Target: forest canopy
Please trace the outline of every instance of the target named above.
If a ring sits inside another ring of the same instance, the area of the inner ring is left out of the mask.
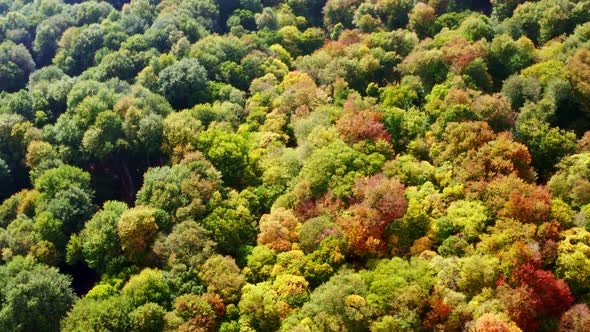
[[[219,331],[230,332],[269,331],[467,331],[471,332],[590,331],[590,0],[103,0],[0,0],[0,331]]]

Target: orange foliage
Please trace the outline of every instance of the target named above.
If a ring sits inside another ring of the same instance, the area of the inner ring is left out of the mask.
[[[473,331],[476,332],[515,332],[522,331],[518,327],[513,324],[514,323],[510,324],[502,320],[497,316],[491,313],[486,313],[479,318],[476,322],[475,327]]]
[[[357,204],[350,207],[341,217],[337,219],[337,223],[344,231],[346,240],[352,253],[360,257],[368,255],[383,255],[386,251],[386,242],[383,236],[387,222],[383,221],[379,212],[375,209],[362,205]]]
[[[260,222],[260,232],[258,236],[258,244],[265,245],[272,249],[279,251],[290,251],[292,243],[297,241],[297,230],[300,225],[298,221],[291,211],[281,207],[268,214],[262,215]]]
[[[548,190],[543,186],[527,183],[514,174],[507,176],[500,176],[489,183],[483,182],[471,183],[469,188],[468,197],[482,200],[491,211],[498,217],[513,218],[525,223],[529,223],[540,224],[548,220],[551,212],[551,201],[552,197]]]
[[[513,141],[511,134],[507,132],[499,133],[496,139],[486,143],[480,148],[476,150],[471,150],[461,164],[465,174],[458,174],[459,179],[467,181],[484,179],[489,181],[498,175],[509,175],[513,173],[528,181],[533,181],[535,176],[534,171],[531,166],[531,157],[526,146]]]

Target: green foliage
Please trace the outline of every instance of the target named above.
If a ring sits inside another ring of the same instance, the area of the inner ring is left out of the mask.
[[[446,219],[447,217],[451,225],[456,229],[460,231],[469,239],[475,240],[484,229],[488,218],[486,207],[481,202],[473,201],[455,201],[448,207]]]
[[[162,331],[165,325],[165,316],[166,312],[164,308],[154,303],[147,303],[141,306],[140,306],[130,313],[129,315],[133,322],[133,329],[139,331],[149,332],[153,332]]]
[[[241,191],[243,192],[230,191],[226,199],[222,200],[222,196],[218,193],[212,197],[212,202],[213,207],[211,213],[203,220],[203,224],[212,240],[218,244],[218,248],[220,252],[233,255],[235,257],[241,256],[244,247],[255,243],[257,231],[257,226],[259,202],[256,196],[248,190]]]
[[[587,283],[590,276],[590,271],[588,271],[587,264],[589,259],[588,255],[589,241],[589,234],[586,230],[579,228],[572,228],[565,233],[565,238],[560,243],[558,249],[558,255],[556,263],[557,266],[556,273],[570,284],[574,293],[581,295],[587,294],[588,290]]]
[[[366,155],[351,148],[342,142],[337,141],[319,149],[315,150],[304,164],[299,175],[303,181],[309,181],[311,195],[316,196],[322,195],[329,189],[333,190],[337,196],[343,196],[350,193],[355,178],[361,175],[369,175],[375,173],[382,165],[385,159],[382,155],[375,153],[370,155]]]
[[[590,203],[590,196],[587,194],[590,187],[590,171],[589,167],[590,163],[590,154],[586,153],[572,155],[565,158],[559,163],[558,170],[551,179],[548,185],[554,195],[575,206],[580,207]]]
[[[536,119],[531,119],[516,123],[516,139],[522,142],[528,146],[532,157],[532,163],[539,171],[540,175],[544,178],[553,171],[557,163],[565,156],[575,151],[575,133],[550,126],[547,122],[543,122]]]
[[[51,268],[35,262],[32,258],[16,257],[7,264],[0,266],[0,301],[2,309],[0,311],[0,322],[4,329],[11,330],[32,330],[59,331],[59,320],[66,314],[77,299],[71,288],[71,279],[64,275],[60,274],[56,268]]]
[[[84,228],[79,235],[79,240],[81,243],[81,253],[88,266],[103,273],[108,273],[112,274],[118,272],[125,265],[126,261],[122,254],[121,243],[117,229],[120,217],[127,208],[125,203],[115,201],[105,202],[102,210],[98,212],[86,223]]]
[[[201,278],[207,286],[207,291],[219,294],[225,303],[229,303],[236,302],[239,298],[240,290],[245,282],[244,277],[240,274],[240,270],[231,257],[218,255],[212,255],[204,264],[200,276]]]
[[[92,330],[125,331],[130,329],[132,322],[129,318],[128,314],[133,310],[127,298],[120,296],[115,296],[102,300],[92,299],[87,297],[82,299],[75,304],[72,309],[61,322],[61,330],[71,332],[77,331]]]
[[[331,326],[333,330],[346,329],[356,329],[361,328],[368,317],[369,312],[363,312],[366,307],[366,287],[359,275],[347,270],[343,270],[313,292],[310,297],[310,301],[305,304],[298,313],[288,319],[285,323],[287,328],[294,328],[298,326],[302,328],[306,326],[311,329],[330,329]],[[354,310],[346,310],[349,307]],[[356,304],[352,301],[358,301]],[[357,314],[356,310],[360,310]]]
[[[371,306],[381,314],[396,314],[400,312],[405,312],[417,310],[418,313],[423,306],[428,294],[426,292],[433,284],[434,272],[426,261],[416,259],[409,262],[399,258],[379,261],[372,270],[362,274],[363,279],[367,285],[367,294],[366,299]]]
[[[200,135],[196,140],[196,147],[203,151],[205,155],[222,174],[224,182],[230,186],[242,187],[248,178],[249,164],[247,140],[242,136],[238,134],[229,133],[223,130],[211,128]]]
[[[28,79],[29,74],[35,70],[35,63],[26,47],[22,44],[17,45],[11,41],[3,41],[0,45],[0,83],[0,90],[13,92],[17,91],[25,86]]]
[[[492,40],[490,47],[489,62],[490,71],[495,72],[499,80],[502,80],[532,64],[534,60],[534,45],[529,39],[522,37],[516,41],[507,35],[504,34],[498,35]]]
[[[208,99],[207,74],[205,68],[195,59],[183,59],[165,68],[159,75],[158,80],[159,90],[169,101],[176,109],[190,107],[197,103],[207,101]]]
[[[208,239],[205,229],[197,223],[191,220],[189,220],[175,225],[170,233],[164,238],[160,238],[154,246],[154,250],[159,257],[171,267],[183,264],[188,267],[197,266],[201,264],[213,253],[216,246],[215,242]]]
[[[170,300],[170,291],[163,274],[162,271],[146,268],[138,274],[133,276],[125,285],[121,290],[121,294],[129,299],[132,304],[137,307],[149,303],[155,303],[167,307]]]

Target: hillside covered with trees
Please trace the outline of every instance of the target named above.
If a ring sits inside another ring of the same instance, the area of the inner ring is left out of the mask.
[[[297,331],[349,331],[590,332],[590,0],[92,0],[0,0],[0,331],[146,331]]]

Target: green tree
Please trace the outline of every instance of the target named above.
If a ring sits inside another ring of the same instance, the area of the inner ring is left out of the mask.
[[[550,126],[547,122],[541,121],[535,118],[527,119],[523,115],[523,120],[517,119],[515,138],[527,146],[530,152],[532,159],[532,164],[538,171],[541,178],[547,179],[550,173],[554,171],[555,167],[562,158],[571,153],[575,152],[576,146],[576,137],[574,132]]]
[[[206,285],[208,292],[218,293],[226,304],[235,302],[239,299],[241,289],[245,282],[244,276],[240,274],[240,270],[233,259],[229,256],[213,255],[204,263],[200,277]]]
[[[503,34],[495,36],[491,43],[489,53],[489,66],[490,72],[494,73],[494,79],[498,83],[518,71],[527,67],[533,63],[534,59],[534,45],[531,40],[525,37],[522,37],[516,41],[506,34]]]
[[[254,245],[256,240],[256,235],[258,231],[259,210],[260,206],[257,196],[250,191],[246,190],[239,192],[233,190],[228,192],[224,200],[220,193],[215,193],[212,197],[210,203],[212,207],[211,213],[203,219],[202,223],[211,239],[218,244],[217,248],[220,253],[229,254],[239,259],[246,258],[241,256],[247,252],[243,251],[249,246]]]
[[[130,313],[129,315],[133,322],[133,329],[138,331],[147,332],[154,332],[163,331],[165,324],[165,317],[166,312],[164,308],[154,303],[147,303],[140,306]]]
[[[0,309],[0,322],[4,329],[15,331],[21,330],[28,331],[36,330],[51,331],[59,331],[59,321],[70,309],[77,299],[71,287],[71,279],[64,275],[60,274],[56,268],[51,268],[35,262],[32,258],[16,257],[7,264],[0,266],[0,301],[2,309]]]
[[[558,170],[551,178],[548,185],[554,195],[576,207],[582,207],[590,202],[590,196],[589,192],[590,186],[590,153],[582,153],[566,157],[558,164]]]
[[[106,299],[95,299],[88,297],[83,298],[77,302],[64,318],[61,322],[61,331],[71,332],[84,330],[93,331],[97,331],[104,330],[118,332],[129,331],[132,327],[132,321],[128,315],[133,309],[128,299],[122,296],[114,296]]]
[[[159,238],[154,247],[154,251],[169,267],[173,267],[183,263],[187,267],[193,267],[201,264],[214,253],[216,245],[213,241],[209,240],[206,234],[206,230],[196,222],[188,220],[174,226],[171,233],[164,238]]]
[[[137,307],[149,303],[155,303],[168,308],[170,301],[170,289],[161,270],[147,268],[142,270],[139,274],[132,276],[122,289],[121,292],[122,295],[128,297],[132,304]]]
[[[167,67],[159,74],[158,81],[159,90],[176,109],[191,107],[199,102],[203,102],[208,100],[207,72],[204,67],[200,64],[198,60],[185,58]]]
[[[409,14],[409,27],[414,31],[422,38],[427,37],[432,35],[433,30],[434,26],[434,22],[436,18],[436,14],[435,9],[426,4],[420,2],[417,3]]]
[[[248,284],[243,287],[243,293],[238,306],[240,310],[240,323],[256,331],[275,331],[279,329],[280,325],[280,309],[278,303],[278,297],[277,293],[269,282],[265,282],[254,285]]]
[[[371,313],[368,309],[366,297],[367,293],[367,288],[359,275],[349,270],[342,270],[327,282],[314,290],[310,297],[310,301],[304,304],[300,311],[283,322],[283,328],[293,328],[306,326],[313,330],[342,330],[346,329],[360,331],[368,330],[367,325],[368,320]]]
[[[240,188],[249,183],[248,181],[251,171],[249,168],[248,140],[243,136],[212,127],[198,136],[194,143],[199,150],[203,151],[208,160],[222,173],[222,177],[226,185]]]
[[[113,274],[118,272],[126,263],[121,246],[121,242],[118,233],[117,228],[119,220],[124,211],[128,209],[125,203],[114,201],[109,201],[104,204],[102,210],[98,211],[89,221],[85,223],[84,228],[79,235],[79,239],[81,243],[81,253],[83,258],[89,266],[99,272]]]
[[[19,90],[25,86],[28,80],[29,74],[35,70],[35,64],[31,55],[25,46],[21,44],[17,45],[10,41],[4,41],[0,46],[0,90],[13,92]]]

